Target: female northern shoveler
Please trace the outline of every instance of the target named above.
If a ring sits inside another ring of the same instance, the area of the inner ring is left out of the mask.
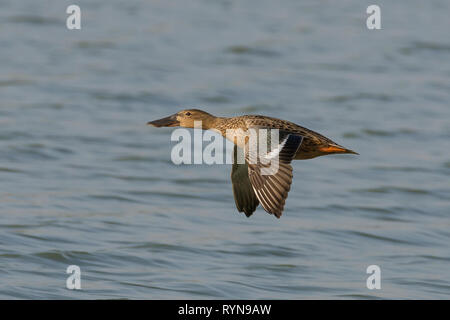
[[[249,160],[249,154],[245,155],[246,162],[241,165],[235,160],[232,167],[231,177],[234,197],[238,211],[244,212],[248,218],[260,203],[267,212],[280,218],[292,181],[292,171],[291,160],[299,160],[310,159],[320,156],[332,154],[358,154],[353,151],[343,147],[322,135],[288,121],[270,117],[255,115],[247,115],[228,118],[222,117],[216,117],[206,112],[195,109],[181,111],[165,118],[149,122],[148,124],[157,127],[172,127],[179,126],[189,128],[194,128],[194,121],[201,121],[201,128],[205,130],[213,130],[219,132],[227,138],[227,130],[237,130],[241,129],[245,132],[251,129],[276,129],[280,132],[278,145],[276,149],[279,156],[279,166],[277,172],[272,175],[264,175],[260,173],[263,166],[259,161],[255,163]],[[235,139],[234,158],[236,160],[237,148]]]

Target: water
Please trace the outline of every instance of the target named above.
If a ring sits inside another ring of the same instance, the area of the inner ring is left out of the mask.
[[[448,1],[377,1],[382,11],[382,30],[368,31],[365,23],[368,1],[230,1],[124,1],[77,0],[82,12],[82,31],[70,31],[65,28],[66,8],[71,1],[0,1],[0,298],[5,299],[203,298],[282,299],[340,298],[435,299],[450,298],[450,189],[449,182],[450,170],[450,54]],[[283,216],[279,220],[260,209],[249,219],[236,211],[229,181],[230,165],[175,166],[170,160],[170,130],[147,127],[144,123],[193,106],[220,116],[262,114],[287,119],[319,132],[362,154],[358,156],[331,156],[294,163],[294,180]],[[66,290],[66,267],[73,264],[81,266],[82,291]],[[381,268],[382,290],[366,289],[366,267],[376,264]]]

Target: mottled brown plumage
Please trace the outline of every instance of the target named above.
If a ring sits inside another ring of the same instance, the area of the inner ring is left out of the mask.
[[[243,212],[249,217],[260,203],[268,213],[279,218],[283,212],[284,206],[292,181],[292,160],[309,159],[324,155],[333,154],[357,153],[341,146],[330,139],[318,133],[288,121],[260,115],[247,115],[228,118],[214,116],[198,109],[182,110],[171,116],[147,123],[156,127],[167,126],[180,126],[194,129],[194,121],[201,121],[201,128],[205,130],[213,130],[228,138],[227,134],[231,130],[237,135],[244,135],[250,129],[278,129],[280,133],[280,141],[278,142],[277,157],[270,161],[277,161],[277,172],[266,176],[262,172],[266,166],[258,157],[256,162],[251,160],[252,154],[246,151],[244,164],[240,164],[234,161],[231,175],[234,197],[238,211]],[[236,144],[234,152],[235,158],[237,153],[237,146],[244,148],[243,142],[239,143],[235,137],[232,141]]]

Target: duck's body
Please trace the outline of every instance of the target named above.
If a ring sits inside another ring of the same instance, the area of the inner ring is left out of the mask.
[[[251,163],[247,156],[245,164],[234,163],[231,176],[237,209],[250,217],[260,202],[266,211],[280,218],[292,179],[292,169],[290,162],[294,160],[312,159],[319,156],[339,153],[343,154],[347,153],[358,154],[354,151],[347,149],[318,133],[288,121],[260,115],[247,115],[227,118],[214,116],[201,110],[193,109],[181,111],[174,115],[158,120],[147,123],[157,127],[166,126],[170,127],[178,126],[194,128],[194,121],[201,121],[201,128],[205,130],[211,130],[221,133],[225,138],[229,138],[229,133],[234,131],[244,134],[251,129],[276,129],[281,132],[278,151],[279,155],[279,171],[273,175],[261,175],[261,168],[265,166],[260,163]],[[242,148],[237,139],[232,139],[233,143]],[[237,151],[235,146],[235,156]]]
[[[296,124],[289,121],[261,115],[246,115],[228,118],[221,118],[217,117],[211,127],[205,128],[219,132],[226,138],[227,130],[234,129],[246,131],[252,128],[260,128],[277,129],[302,136],[303,140],[293,160],[300,160],[311,159],[323,155],[334,153],[356,153],[339,145],[328,138],[318,133]]]

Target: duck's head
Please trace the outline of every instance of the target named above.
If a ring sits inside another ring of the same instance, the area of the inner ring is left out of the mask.
[[[194,122],[201,122],[201,126],[204,130],[210,128],[213,124],[216,118],[212,115],[208,113],[201,110],[195,109],[186,109],[188,110],[183,110],[177,113],[167,117],[146,123],[149,125],[157,127],[174,127],[179,126],[187,128],[194,128]]]

